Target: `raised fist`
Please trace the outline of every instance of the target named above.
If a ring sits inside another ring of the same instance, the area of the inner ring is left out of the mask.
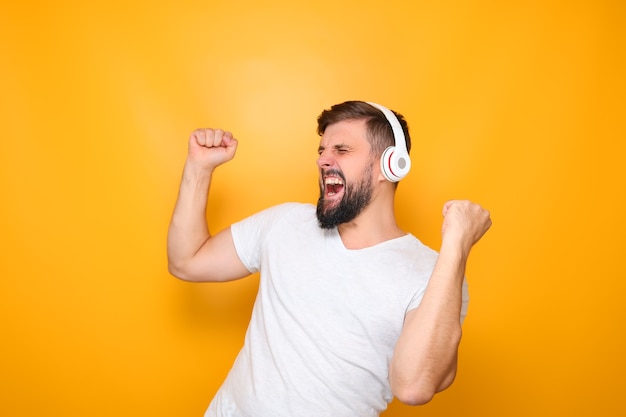
[[[188,156],[188,160],[202,168],[211,170],[224,163],[233,159],[237,148],[238,142],[230,132],[219,129],[204,128],[193,131],[189,138]]]
[[[492,224],[490,213],[479,205],[466,200],[453,200],[445,203],[443,210],[444,219],[442,227],[442,238],[444,242],[453,242],[461,245],[468,252],[475,243],[485,234]]]

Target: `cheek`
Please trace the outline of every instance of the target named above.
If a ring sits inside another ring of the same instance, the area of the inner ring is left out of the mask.
[[[372,180],[378,176],[382,176],[382,175],[378,160],[369,160],[364,163],[357,166],[351,166],[347,168],[345,172],[348,182],[353,183],[358,183],[368,179]]]

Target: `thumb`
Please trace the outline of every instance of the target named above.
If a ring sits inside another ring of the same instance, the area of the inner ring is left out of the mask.
[[[236,150],[238,145],[238,141],[229,130],[223,134],[222,143],[224,147],[225,147],[228,153],[234,153]]]
[[[448,212],[451,207],[456,201],[457,200],[450,200],[445,203],[443,207],[442,213],[444,217],[446,216]]]

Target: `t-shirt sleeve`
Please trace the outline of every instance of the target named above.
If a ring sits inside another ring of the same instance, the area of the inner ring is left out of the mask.
[[[287,203],[269,208],[252,215],[230,226],[235,248],[240,259],[246,268],[252,273],[259,272],[263,250],[267,238],[275,226],[277,221],[285,216],[287,212],[291,209],[294,203]]]

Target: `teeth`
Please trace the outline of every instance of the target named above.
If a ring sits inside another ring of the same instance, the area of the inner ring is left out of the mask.
[[[325,178],[325,184],[328,185],[339,185],[339,184],[343,185],[343,183],[339,178],[333,177],[329,177]]]

